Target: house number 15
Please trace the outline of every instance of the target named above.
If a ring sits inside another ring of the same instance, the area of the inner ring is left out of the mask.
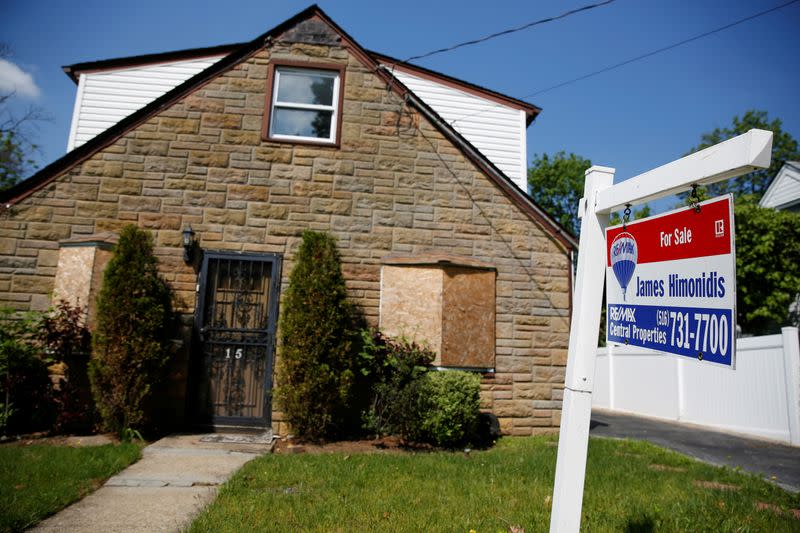
[[[235,359],[241,359],[243,354],[243,352],[242,348],[237,348],[235,351],[234,355]],[[226,348],[226,359],[230,359],[231,357],[230,351],[231,349],[230,348]]]

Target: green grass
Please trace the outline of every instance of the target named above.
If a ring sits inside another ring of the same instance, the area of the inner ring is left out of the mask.
[[[510,525],[523,526],[527,532],[548,530],[556,453],[553,437],[503,438],[493,450],[465,453],[268,455],[249,463],[222,488],[216,501],[199,516],[192,526],[192,532],[209,531],[427,531],[490,532],[507,531]],[[767,510],[756,510],[756,502],[771,503],[785,509],[800,507],[800,496],[790,494],[758,478],[731,470],[712,467],[643,442],[591,439],[581,531],[798,531],[799,520]],[[742,487],[737,491],[698,487],[695,481],[711,481]]]
[[[48,445],[0,446],[0,532],[19,531],[36,523],[96,489],[108,478],[139,458],[141,446],[131,443],[95,447],[75,448]]]

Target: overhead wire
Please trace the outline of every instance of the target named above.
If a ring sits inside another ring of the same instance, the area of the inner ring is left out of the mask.
[[[559,15],[542,19],[528,23],[518,27],[508,29],[475,39],[467,41],[450,46],[407,58],[405,62],[431,57],[431,56],[455,50],[460,48],[485,42],[495,38],[522,31],[535,26],[565,18],[575,14],[604,6],[612,3],[616,0],[607,0],[602,2],[588,5],[565,12]]]
[[[791,0],[784,3],[706,32],[593,72],[524,96],[523,99],[555,89],[620,67],[655,55],[725,30],[796,3],[800,0]],[[427,136],[418,124],[413,127],[431,147],[441,163],[455,181],[467,195],[502,243],[509,248],[512,257],[518,261],[532,282],[538,286],[535,277],[523,260],[517,256],[513,248],[500,231],[495,227],[491,216],[485,212],[456,173],[439,153],[435,143]],[[433,55],[450,51],[466,46],[477,44],[507,34],[523,30],[542,23],[560,19],[575,13],[609,4],[615,0],[609,0],[568,12],[556,17],[552,17],[477,39],[408,58],[404,62],[429,57]],[[476,113],[459,118],[450,123],[451,125],[458,121],[471,116],[475,116],[490,110],[486,109]],[[400,98],[398,114],[402,114],[405,107],[405,101]],[[393,81],[394,77],[394,64],[391,69],[387,69]],[[386,85],[389,92],[392,80]],[[491,107],[498,107],[499,104]]]
[[[720,27],[666,46],[603,68],[592,72],[532,93],[522,96],[521,99],[527,98],[541,94],[609,71],[646,58],[659,54],[700,39],[717,33],[762,16],[796,3],[800,0],[791,0],[785,3],[746,17]]]
[[[786,7],[792,4],[799,2],[800,0],[791,0],[784,3],[737,20],[722,26],[640,55],[577,77],[531,93],[530,93],[517,98],[521,100],[542,94],[589,78],[656,55],[700,39],[720,32]],[[502,105],[503,104],[493,104],[480,111],[462,116],[452,121],[451,125],[459,121],[480,115]]]

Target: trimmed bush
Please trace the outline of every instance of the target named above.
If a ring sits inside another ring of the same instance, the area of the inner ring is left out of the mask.
[[[476,437],[480,415],[479,407],[480,375],[461,371],[428,372],[421,383],[418,391],[421,409],[421,438],[425,441],[440,447],[451,448],[466,444]]]
[[[355,310],[346,298],[346,289],[339,256],[334,238],[328,234],[306,230],[303,235],[282,305],[283,309],[280,324],[281,345],[278,378],[277,399],[295,435],[305,440],[316,441],[332,439],[350,434],[359,428],[357,357],[358,340],[355,328]]]
[[[170,356],[168,345],[168,324],[172,316],[170,289],[158,273],[151,234],[130,224],[122,230],[112,258],[107,265],[97,303],[97,322],[92,341],[92,358],[89,365],[89,375],[95,402],[106,429],[122,434],[131,430],[145,429],[151,418],[147,403],[156,385],[161,381],[163,370]]]

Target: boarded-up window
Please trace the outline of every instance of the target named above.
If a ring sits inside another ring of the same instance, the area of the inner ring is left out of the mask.
[[[382,270],[380,324],[383,332],[387,335],[409,339],[429,347],[436,352],[435,366],[474,369],[493,369],[495,365],[495,290],[496,270],[491,265],[472,259],[441,255],[423,255],[410,257],[391,257],[384,260]]]

